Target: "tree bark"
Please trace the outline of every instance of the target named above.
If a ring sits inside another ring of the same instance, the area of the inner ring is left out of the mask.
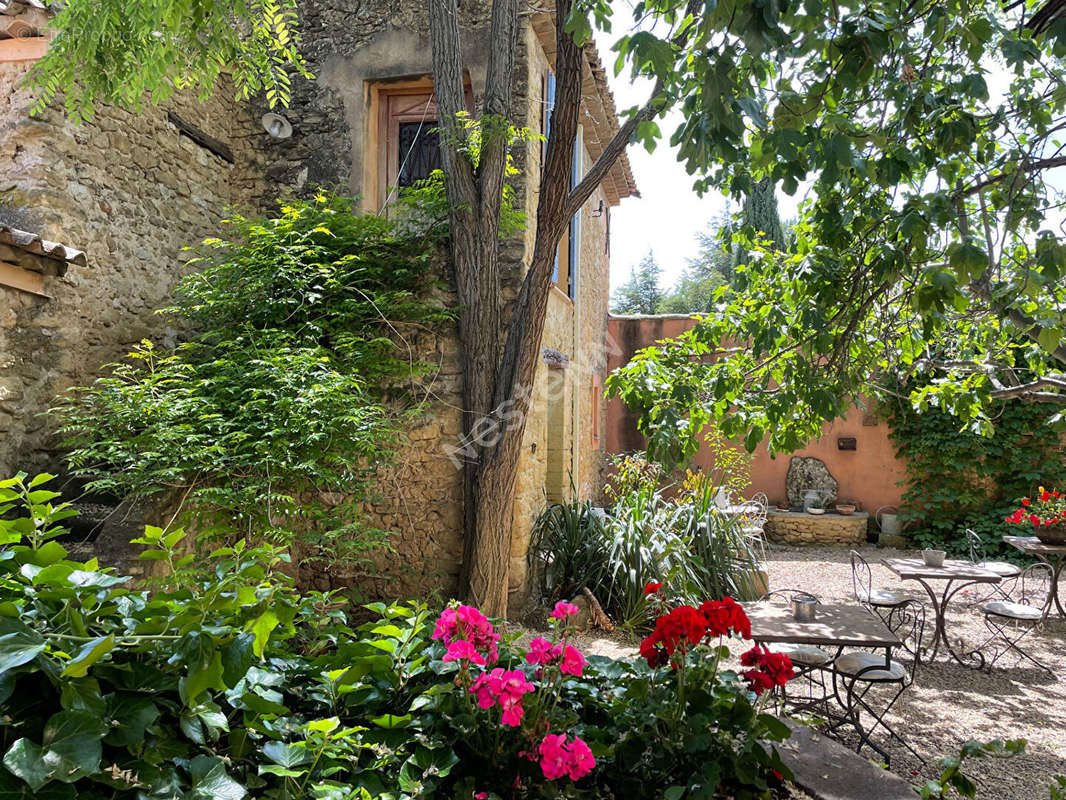
[[[573,0],[557,0],[555,11],[557,92],[536,214],[536,234],[532,258],[515,304],[502,348],[499,253],[499,223],[506,169],[508,115],[513,94],[518,25],[518,0],[494,0],[484,107],[482,148],[476,169],[463,147],[468,137],[457,116],[464,108],[457,0],[429,0],[430,29],[443,163],[450,207],[451,247],[460,312],[459,327],[463,370],[464,546],[460,590],[488,616],[506,616],[515,486],[545,324],[556,247],[568,224],[623,152],[638,123],[657,114],[651,102],[623,126],[575,190],[570,190],[571,169],[581,103],[583,53],[564,28]]]

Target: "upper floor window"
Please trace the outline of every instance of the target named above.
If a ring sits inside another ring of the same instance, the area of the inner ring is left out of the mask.
[[[437,109],[432,87],[428,82],[419,82],[423,85],[401,86],[381,90],[379,95],[378,156],[379,185],[381,189],[380,204],[385,205],[392,198],[397,188],[409,187],[424,179],[441,166],[439,139],[437,132]]]
[[[566,232],[559,243],[553,268],[553,283],[569,297],[574,299],[577,288],[577,273],[579,265],[580,230],[580,212],[571,219]],[[544,136],[541,159],[543,165],[545,158],[547,141],[551,130],[551,117],[554,110],[556,90],[556,78],[553,71],[549,68],[545,71],[543,83],[543,113],[542,128]],[[583,176],[582,149],[583,145],[580,130],[575,142],[569,187],[574,188]]]
[[[407,81],[381,83],[373,88],[374,98],[377,105],[377,200],[380,208],[395,198],[397,189],[409,187],[426,178],[434,171],[442,168],[442,162],[438,129],[438,112],[431,79],[426,77]],[[472,97],[468,86],[466,99],[468,111],[472,109]]]

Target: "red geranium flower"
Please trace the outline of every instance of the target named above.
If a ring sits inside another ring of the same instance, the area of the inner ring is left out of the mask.
[[[662,587],[662,582],[650,582],[645,585],[644,590],[644,595],[651,595],[659,592]]]
[[[751,639],[751,629],[750,622],[740,605],[730,597],[726,597],[719,601],[707,601],[702,604],[699,609],[706,621],[709,636],[723,636],[734,633],[744,638]]]
[[[784,686],[794,675],[794,669],[791,660],[784,654],[772,652],[764,646],[757,645],[740,657],[742,666],[755,667],[743,673],[743,677],[747,680],[752,691],[757,695],[776,686]]]

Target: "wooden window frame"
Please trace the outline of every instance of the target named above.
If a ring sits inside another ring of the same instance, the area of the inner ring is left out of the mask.
[[[424,122],[429,129],[438,125],[438,113],[432,77],[425,75],[416,77],[381,80],[369,82],[369,125],[364,150],[364,198],[373,200],[378,211],[384,208],[399,172],[399,156],[392,146],[398,137],[399,125],[406,122]],[[392,114],[392,103],[402,98],[411,98],[425,96],[428,104],[418,110],[399,114]],[[465,84],[467,110],[473,112],[473,95],[468,79]]]

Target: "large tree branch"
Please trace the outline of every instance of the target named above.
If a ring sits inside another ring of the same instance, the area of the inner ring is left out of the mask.
[[[988,178],[970,186],[962,188],[956,193],[956,197],[961,198],[969,197],[979,192],[983,189],[1006,179],[1015,177],[1018,172],[1027,173],[1066,166],[1066,156],[1034,160],[1018,165],[1016,169],[1004,172],[999,175]]]
[[[1066,390],[1066,374],[1056,374],[1041,376],[1025,383],[1017,382],[1013,366],[1002,362],[988,361],[922,359],[916,362],[914,366],[954,372],[985,374],[994,387],[990,394],[993,399],[1021,399],[1034,402],[1052,402],[1066,405],[1066,394],[1042,391],[1046,389]],[[1007,373],[1010,383],[1005,385],[1000,379],[1001,373]]]
[[[1040,391],[1045,388],[1066,389],[1066,376],[1046,376],[1021,385],[998,388],[990,392],[990,397],[997,399],[1020,399],[1032,402],[1052,402],[1066,406],[1066,393]]]
[[[568,219],[577,213],[606,177],[630,142],[639,124],[652,119],[658,114],[655,101],[662,87],[661,81],[658,82],[649,99],[641,109],[621,126],[608,143],[596,161],[578,184],[571,192],[567,200],[565,218]]]
[[[481,119],[481,149],[478,170],[480,211],[479,215],[480,229],[479,238],[482,250],[480,279],[488,278],[488,284],[480,286],[485,300],[498,309],[499,285],[499,228],[508,153],[509,115],[513,99],[516,41],[518,18],[518,0],[493,0],[489,42],[492,43],[489,54],[483,115]],[[492,330],[499,331],[499,314],[496,318]]]

